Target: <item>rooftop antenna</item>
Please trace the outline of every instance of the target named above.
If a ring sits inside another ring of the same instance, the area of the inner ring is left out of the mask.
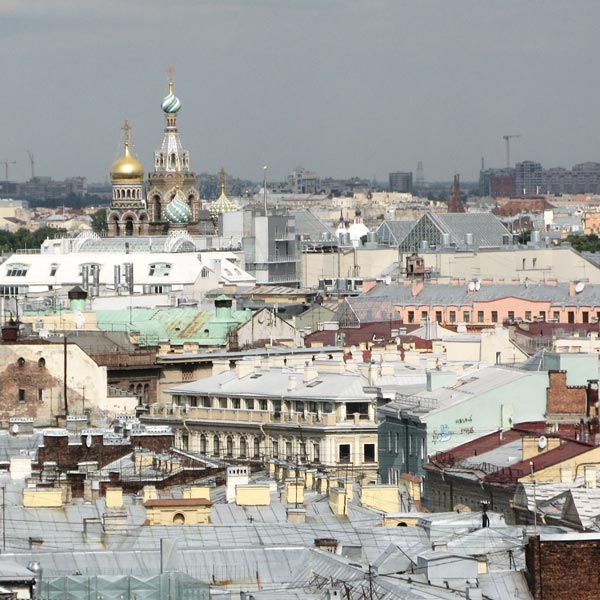
[[[520,138],[522,134],[507,134],[502,136],[506,143],[506,167],[510,169],[510,139],[513,138]]]
[[[29,159],[31,167],[31,177],[32,181],[35,177],[34,164],[34,156],[32,152],[28,150],[27,152]]]
[[[4,164],[5,168],[5,181],[8,182],[9,180],[9,165],[15,165],[17,161],[13,161],[6,159],[4,161],[0,161],[1,164]]]

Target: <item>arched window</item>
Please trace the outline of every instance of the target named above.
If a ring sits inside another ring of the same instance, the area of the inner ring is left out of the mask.
[[[207,439],[206,437],[203,433],[200,437],[200,453],[202,454],[206,454],[207,450]]]
[[[254,458],[259,458],[260,456],[260,439],[257,437],[255,437],[254,440]]]
[[[247,442],[246,438],[242,436],[240,439],[240,457],[246,458],[247,454]]]
[[[39,368],[43,368],[47,365],[46,364],[45,358],[42,357],[38,359],[38,366]]]
[[[181,513],[176,513],[173,518],[173,524],[176,525],[184,525],[185,523],[185,516]]]
[[[232,436],[227,436],[226,442],[226,446],[227,456],[229,456],[229,457],[233,456],[233,440]]]
[[[144,401],[148,401],[149,399],[149,384],[144,384],[143,389],[143,397]]]
[[[23,357],[19,357],[17,363],[19,368],[23,368],[24,367],[26,362],[24,358]]]
[[[219,438],[216,434],[213,439],[213,455],[215,456],[219,456],[220,454],[220,440]]]
[[[128,217],[125,221],[125,235],[128,236],[132,236],[134,228],[133,219],[132,217]]]

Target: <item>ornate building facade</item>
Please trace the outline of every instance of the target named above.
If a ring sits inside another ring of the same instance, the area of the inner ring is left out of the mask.
[[[189,153],[182,146],[177,126],[177,115],[181,107],[181,100],[174,94],[172,77],[170,77],[168,94],[160,104],[166,120],[163,140],[160,149],[155,152],[154,171],[149,173],[146,193],[144,193],[144,170],[142,164],[131,154],[129,134],[130,128],[126,121],[124,128],[125,146],[124,154],[112,164],[111,175],[113,190],[111,204],[107,214],[109,236],[128,236],[163,235],[179,230],[187,231],[192,234],[206,233],[206,227],[201,226],[209,215],[204,216],[199,192],[195,185],[196,175],[190,168]]]

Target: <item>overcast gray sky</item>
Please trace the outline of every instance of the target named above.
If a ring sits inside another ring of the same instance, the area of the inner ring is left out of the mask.
[[[426,179],[449,179],[456,170],[465,179],[476,178],[483,155],[488,166],[503,166],[506,157],[502,134],[522,133],[512,144],[512,159],[536,159],[546,166],[568,166],[586,160],[600,161],[600,138],[598,128],[600,34],[600,1],[545,2],[464,0],[170,0],[0,0],[0,27],[2,76],[0,158],[17,160],[10,179],[29,178],[28,148],[36,155],[36,174],[60,177],[82,174],[97,182],[105,179],[113,159],[119,155],[122,120],[130,119],[136,154],[149,171],[154,150],[160,145],[164,122],[159,103],[167,91],[166,68],[175,66],[175,90],[183,104],[178,121],[181,137],[196,172],[215,172],[223,165],[231,174],[261,180],[263,165],[268,164],[271,178],[282,178],[298,164],[324,175],[386,178],[390,170],[416,170],[417,161],[423,160]]]

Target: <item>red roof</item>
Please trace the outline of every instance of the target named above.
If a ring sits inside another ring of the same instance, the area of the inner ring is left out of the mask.
[[[344,334],[344,346],[355,345],[363,343],[369,344],[369,347],[375,347],[386,344],[395,343],[396,336],[392,336],[392,329],[396,330],[400,328],[410,331],[417,329],[421,326],[417,324],[406,325],[401,321],[387,321],[383,322],[366,323],[356,328],[341,328],[337,330],[333,330],[317,331],[306,336],[304,340],[307,347],[311,347],[311,343],[320,343],[324,345],[336,345],[336,335]],[[409,335],[399,336],[401,340],[406,339],[410,341],[414,340],[416,348],[431,348],[433,344],[429,341]]]

